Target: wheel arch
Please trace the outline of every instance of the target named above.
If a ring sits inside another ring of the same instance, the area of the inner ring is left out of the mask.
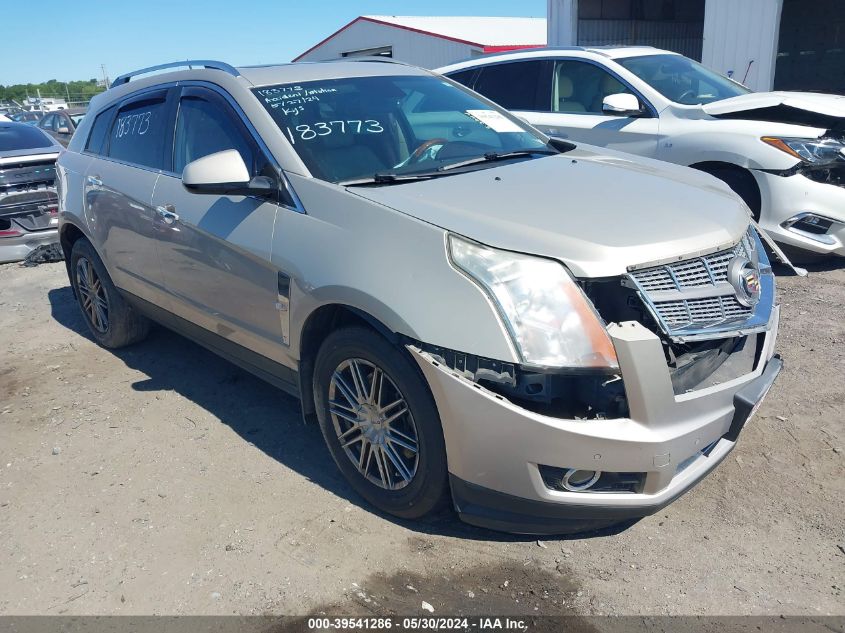
[[[80,239],[88,239],[84,231],[74,224],[66,221],[60,228],[59,237],[60,244],[64,257],[65,264],[72,291],[75,293],[74,286],[72,282],[70,266],[71,255],[74,244]]]
[[[393,344],[400,344],[402,336],[388,327],[380,320],[363,310],[343,303],[329,303],[320,306],[309,314],[302,327],[299,343],[300,360],[299,365],[299,385],[303,418],[309,422],[315,421],[316,412],[313,393],[314,362],[321,343],[330,333],[338,329],[356,325],[365,327],[374,331]]]
[[[727,161],[710,160],[698,162],[688,166],[691,168],[705,172],[725,182],[735,193],[741,197],[751,210],[754,218],[759,221],[762,207],[762,196],[759,185],[751,170],[745,167]]]

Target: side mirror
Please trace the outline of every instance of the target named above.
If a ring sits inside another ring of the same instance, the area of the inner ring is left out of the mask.
[[[619,93],[606,96],[603,100],[602,110],[606,114],[617,116],[641,116],[644,112],[638,99],[635,95],[628,93]]]
[[[62,134],[70,134],[70,129],[66,126],[62,126],[58,128],[57,133]]]
[[[184,168],[181,180],[184,186],[189,192],[201,194],[271,196],[278,192],[278,184],[270,178],[265,176],[250,177],[246,166],[239,152],[232,149],[211,154],[188,163]]]

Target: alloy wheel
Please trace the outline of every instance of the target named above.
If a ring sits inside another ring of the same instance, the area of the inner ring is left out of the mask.
[[[86,257],[81,257],[77,260],[76,269],[76,279],[80,302],[83,310],[92,326],[100,333],[107,333],[109,325],[109,304],[102,282],[90,261]]]
[[[404,397],[390,377],[380,368],[368,361],[358,358],[343,360],[333,373],[329,388],[329,408],[334,429],[342,448],[359,473],[372,483],[386,490],[399,490],[408,485],[416,474],[419,461],[419,440],[413,417]]]

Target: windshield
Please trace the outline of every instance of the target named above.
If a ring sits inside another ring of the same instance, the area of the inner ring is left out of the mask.
[[[75,127],[79,127],[86,113],[81,113],[77,114],[71,114],[69,115]]]
[[[652,55],[615,60],[659,92],[668,99],[679,104],[691,105],[704,104],[749,93],[749,89],[715,72],[688,58],[678,55]]]
[[[255,93],[312,174],[319,178],[336,183],[372,178],[377,174],[408,175],[429,172],[470,159],[523,150],[542,152],[549,150],[543,138],[510,116],[482,101],[471,93],[441,78],[430,76],[375,76],[345,78],[254,88]]]
[[[4,125],[0,124],[0,151],[21,150],[28,149],[49,148],[53,146],[53,141],[43,133],[35,127],[19,124]]]

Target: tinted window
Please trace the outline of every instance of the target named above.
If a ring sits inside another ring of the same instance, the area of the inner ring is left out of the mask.
[[[548,110],[548,104],[537,98],[543,91],[543,84],[547,82],[543,70],[547,65],[542,61],[524,61],[520,62],[505,63],[484,67],[475,83],[474,89],[488,98],[505,108],[513,110]]]
[[[594,64],[578,61],[558,61],[555,66],[552,93],[552,110],[558,112],[603,114],[602,104],[605,97],[613,94],[624,93],[631,93],[629,89],[611,74]]]
[[[202,98],[186,97],[181,100],[178,114],[174,147],[174,172],[181,173],[187,163],[214,153],[235,148],[241,155],[248,169],[252,170],[252,175],[256,175],[252,145],[247,139],[240,123],[235,121],[233,116],[214,103]]]
[[[133,102],[120,109],[111,129],[109,147],[109,156],[116,159],[151,168],[164,169],[167,108],[163,97]]]
[[[111,122],[116,108],[114,106],[102,112],[95,119],[86,146],[87,151],[97,154],[104,154],[106,142]]]
[[[472,69],[449,74],[447,76],[451,79],[460,83],[466,86],[471,87],[471,82],[475,73],[476,73],[476,69]]]
[[[0,122],[0,151],[24,149],[49,148],[53,146],[53,142],[42,132],[36,128],[23,124],[5,125]]]

